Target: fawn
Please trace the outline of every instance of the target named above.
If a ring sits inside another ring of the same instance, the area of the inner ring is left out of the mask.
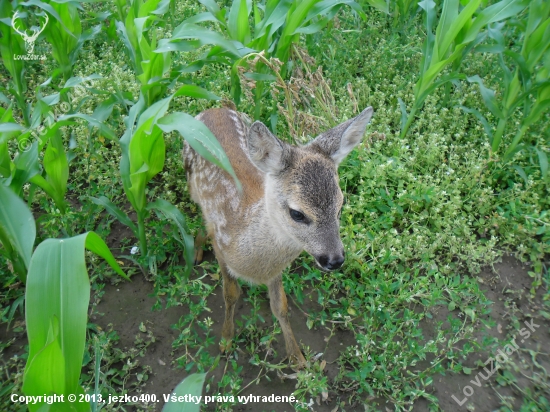
[[[256,284],[267,284],[272,312],[280,323],[284,337],[288,356],[297,368],[305,367],[305,360],[295,339],[287,315],[287,300],[282,283],[282,271],[304,250],[311,254],[323,270],[336,270],[344,263],[344,249],[339,233],[339,220],[343,199],[337,172],[338,165],[361,141],[373,113],[371,106],[357,116],[325,132],[305,146],[299,147],[290,145],[276,138],[259,120],[248,126],[239,113],[225,108],[207,110],[197,116],[214,134],[224,149],[236,174],[242,185],[242,191],[238,191],[234,182],[228,173],[203,159],[186,142],[183,152],[190,196],[201,207],[205,222],[207,235],[211,239],[223,278],[223,291],[226,308],[220,348],[223,352],[228,348],[234,335],[234,309],[240,293],[237,277]]]

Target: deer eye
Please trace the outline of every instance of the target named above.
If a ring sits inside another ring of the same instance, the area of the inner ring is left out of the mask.
[[[306,219],[304,214],[298,211],[293,209],[289,209],[289,213],[292,219],[297,222],[305,222]]]

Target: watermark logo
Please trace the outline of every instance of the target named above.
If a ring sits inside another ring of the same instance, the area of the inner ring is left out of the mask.
[[[38,60],[45,59],[45,56],[41,56],[33,54],[34,50],[35,43],[39,35],[43,32],[46,27],[49,20],[48,14],[44,12],[44,18],[41,26],[33,26],[28,30],[19,30],[16,25],[16,20],[22,18],[17,10],[12,17],[11,24],[14,30],[22,37],[25,42],[26,55],[16,55],[13,57],[17,60]],[[31,34],[28,33],[30,30]]]
[[[49,96],[49,109],[42,113],[43,123],[32,129],[26,129],[29,133],[25,133],[18,141],[18,147],[20,152],[27,152],[40,146],[45,144],[49,139],[48,133],[62,120],[67,120],[76,116],[73,112],[88,94],[89,96],[89,90],[93,88],[93,81],[101,77],[97,75],[92,75],[84,78],[78,77],[71,78],[63,88],[68,89],[63,92],[63,96],[59,93]],[[71,140],[70,145],[71,150],[76,143]]]
[[[486,361],[484,365],[489,365],[489,369],[484,367],[485,376],[481,371],[475,376],[475,380],[471,380],[470,382],[473,386],[466,385],[463,389],[463,393],[465,397],[461,400],[454,395],[452,395],[453,400],[461,407],[474,393],[474,386],[481,387],[482,383],[490,378],[496,372],[500,369],[502,364],[504,364],[515,351],[519,350],[519,346],[516,342],[517,335],[515,335],[510,343],[505,345],[503,349],[498,349],[495,358],[491,357]],[[526,328],[519,329],[519,333],[522,338],[520,342],[523,344],[540,325],[535,324],[533,320],[529,321],[531,322],[525,321]],[[480,377],[484,380],[483,381],[479,379]]]

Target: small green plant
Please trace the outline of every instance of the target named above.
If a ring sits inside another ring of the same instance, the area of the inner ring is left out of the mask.
[[[423,54],[420,69],[420,76],[414,87],[414,102],[408,114],[403,100],[399,99],[402,116],[401,121],[401,138],[405,137],[418,111],[422,106],[427,97],[438,87],[450,81],[463,77],[457,70],[466,53],[471,49],[467,47],[476,40],[480,32],[487,24],[503,20],[521,12],[526,6],[526,0],[503,0],[484,9],[475,16],[477,10],[481,4],[481,0],[471,0],[460,10],[460,0],[444,0],[435,35],[433,33],[437,12],[436,3],[432,0],[424,0],[418,4],[426,13],[426,30],[427,36],[423,46]],[[452,64],[454,64],[452,72],[443,76],[438,79],[439,74]]]
[[[203,57],[189,65],[187,70],[196,70],[209,63],[220,62],[228,64],[232,67],[231,73],[232,81],[232,97],[238,107],[241,97],[241,90],[239,78],[238,67],[245,62],[248,55],[261,53],[268,61],[272,56],[283,63],[282,72],[285,77],[293,46],[299,41],[301,35],[311,35],[320,31],[331,21],[342,6],[348,5],[364,19],[366,17],[360,5],[354,1],[334,0],[327,1],[313,0],[301,0],[285,1],[269,0],[264,3],[253,3],[243,0],[232,1],[231,6],[222,10],[213,0],[202,0],[201,2],[208,10],[184,21],[175,29],[171,39],[160,41],[158,51],[174,49],[185,51],[194,50],[206,44],[214,44]],[[256,82],[254,98],[254,118],[259,120],[269,90],[264,89],[263,83],[273,81],[277,78],[270,74],[270,68],[262,62],[255,65],[255,73],[250,73],[248,77]],[[222,38],[217,33],[195,24],[206,21],[216,22],[229,41]],[[253,27],[249,25],[253,20]]]
[[[80,396],[85,394],[79,383],[86,339],[87,314],[90,297],[90,284],[86,270],[85,249],[89,250],[104,258],[119,275],[129,280],[122,271],[102,239],[94,231],[71,238],[65,239],[47,239],[39,245],[33,254],[30,262],[26,288],[25,308],[27,331],[29,343],[29,353],[23,380],[23,393],[28,396],[49,395],[77,395],[77,402],[70,403],[79,411],[90,411],[90,402],[80,402]],[[56,411],[66,410],[67,397],[64,403],[53,403],[49,410]],[[37,411],[45,405],[47,401],[43,401],[28,406],[30,411]]]
[[[489,138],[491,146],[491,157],[496,154],[500,147],[510,121],[516,111],[521,110],[522,114],[520,124],[512,140],[503,152],[502,159],[505,163],[518,151],[522,149],[521,142],[527,130],[543,116],[550,108],[550,41],[550,3],[542,0],[535,0],[530,2],[529,11],[522,21],[525,29],[522,34],[521,51],[517,53],[504,47],[498,49],[500,66],[503,72],[503,87],[502,98],[498,99],[495,91],[485,86],[483,81],[478,75],[469,77],[468,81],[478,83],[484,104],[498,122],[493,132],[486,118],[478,111],[469,109],[482,123]],[[547,164],[546,155],[543,151],[538,151],[542,172]],[[511,70],[506,63],[504,55],[511,57],[516,65],[515,70]],[[498,38],[502,44],[505,38],[499,31]]]
[[[78,10],[78,1],[65,2],[52,0],[48,3],[38,3],[39,7],[53,16],[52,21],[46,26],[45,35],[47,40],[52,48],[52,55],[59,65],[59,69],[64,80],[66,81],[73,76],[73,68],[77,60],[80,51],[85,41],[93,39],[101,30],[101,25],[95,26],[83,32],[80,18]]]
[[[24,42],[21,36],[16,34],[12,26],[11,22],[14,11],[10,1],[6,0],[0,0],[0,54],[4,65],[11,77],[11,82],[0,86],[0,91],[12,94],[15,98],[18,106],[21,111],[25,126],[30,126],[30,110],[25,101],[25,94],[27,89],[25,60],[17,59],[16,56],[25,54],[25,49]]]
[[[12,262],[14,272],[18,275],[19,279],[24,283],[27,277],[27,271],[29,267],[36,235],[36,229],[33,217],[23,201],[9,188],[0,183],[0,242],[3,247],[0,250],[0,254]]]
[[[191,270],[193,249],[185,225],[183,215],[165,201],[159,200],[154,203],[147,203],[146,188],[151,179],[163,169],[165,158],[165,145],[163,133],[176,131],[204,158],[224,169],[236,179],[236,176],[220,144],[204,124],[185,113],[167,113],[172,98],[180,95],[209,97],[211,94],[196,86],[185,85],[172,95],[157,102],[145,109],[145,98],[142,93],[139,100],[131,109],[129,115],[125,120],[126,131],[120,140],[122,155],[120,163],[120,172],[125,193],[129,201],[137,214],[137,227],[126,214],[106,198],[91,198],[95,203],[106,207],[107,211],[132,230],[139,240],[141,256],[149,256],[145,228],[145,221],[151,209],[157,209],[176,223],[180,232],[185,250],[187,273]]]
[[[398,28],[402,30],[405,29],[406,25],[412,20],[419,10],[418,3],[416,0],[397,0],[392,2],[393,4],[392,16],[393,18],[393,27]]]
[[[14,271],[19,275],[22,282],[26,282],[25,305],[26,325],[29,343],[29,353],[24,375],[22,391],[27,396],[85,394],[79,383],[85,344],[88,306],[90,295],[90,283],[86,271],[85,248],[104,258],[118,274],[129,280],[120,268],[103,240],[93,232],[66,239],[48,239],[41,243],[33,253],[36,230],[34,218],[26,205],[9,187],[0,184],[0,241],[3,247],[0,252],[12,262]],[[74,402],[76,410],[86,411],[91,409],[89,403]],[[42,401],[28,406],[31,411],[37,411],[47,403],[43,398]],[[63,403],[51,405],[51,410],[66,410]]]
[[[168,9],[170,2],[165,0],[132,0],[127,7],[121,2],[117,2],[118,17],[125,20],[116,22],[117,31],[120,35],[133,68],[141,84],[141,90],[145,97],[146,106],[149,106],[164,96],[170,80],[162,77],[170,70],[171,62],[171,55],[170,51],[157,52],[157,25],[162,23],[161,17]]]

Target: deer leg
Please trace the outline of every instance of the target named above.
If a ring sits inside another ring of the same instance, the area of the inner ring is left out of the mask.
[[[284,336],[287,354],[292,363],[299,369],[303,368],[306,363],[305,359],[294,337],[288,318],[288,305],[286,295],[282,283],[282,277],[279,276],[268,284],[268,288],[270,300],[270,305],[273,313],[279,322]]]
[[[240,295],[241,291],[237,281],[229,272],[225,263],[218,258],[218,260],[223,279],[223,292],[225,304],[225,317],[222,332],[222,341],[220,344],[220,349],[222,353],[229,349],[232,339],[234,336],[234,309]]]
[[[194,265],[197,265],[201,263],[203,259],[203,246],[205,245],[207,237],[206,232],[202,229],[200,229],[194,241]]]

